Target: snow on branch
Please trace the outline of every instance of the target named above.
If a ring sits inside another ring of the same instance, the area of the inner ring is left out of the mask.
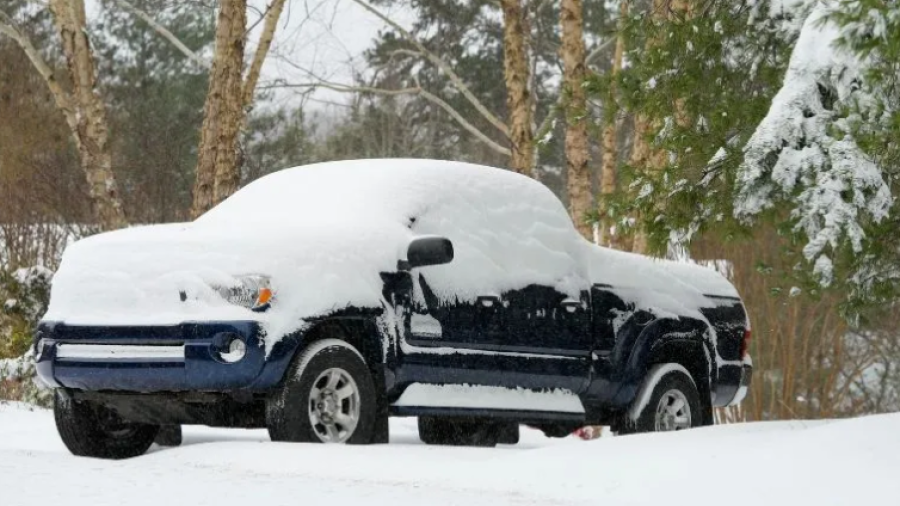
[[[74,121],[74,111],[71,97],[60,85],[55,76],[53,69],[48,65],[30,39],[17,28],[13,19],[0,10],[0,34],[5,35],[14,41],[24,52],[32,64],[49,88],[58,106],[62,111],[71,126]]]
[[[892,200],[890,189],[877,164],[860,148],[852,137],[853,117],[846,110],[853,104],[868,100],[860,85],[863,69],[858,57],[834,46],[840,34],[838,27],[826,20],[827,4],[820,1],[805,21],[792,55],[782,88],[774,98],[769,111],[745,146],[743,163],[738,168],[735,216],[745,222],[779,202],[789,202],[796,229],[808,238],[802,253],[814,266],[814,273],[825,286],[832,281],[832,263],[826,251],[827,246],[836,249],[847,241],[855,253],[861,251],[864,238],[864,222],[879,222],[887,216]]]

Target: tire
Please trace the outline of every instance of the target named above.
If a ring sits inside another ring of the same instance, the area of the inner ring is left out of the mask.
[[[429,445],[460,446],[492,447],[498,444],[517,444],[519,440],[519,425],[514,423],[427,416],[418,417],[418,429],[420,440]]]
[[[624,416],[618,427],[618,434],[678,431],[706,425],[701,399],[696,384],[686,369],[677,364],[664,364],[653,367],[645,380],[651,382],[643,386],[631,409]]]
[[[98,403],[74,400],[67,393],[57,390],[54,395],[54,416],[58,432],[63,442],[72,454],[79,456],[109,459],[124,459],[139,456],[145,453],[153,443],[159,430],[158,426],[125,421],[112,410]]]
[[[498,426],[498,435],[497,440],[498,444],[511,445],[515,445],[519,443],[520,437],[520,427],[518,423],[500,423]]]
[[[376,429],[377,397],[371,374],[360,353],[346,342],[336,339],[325,339],[313,343],[302,353],[279,391],[266,400],[266,421],[271,441],[327,443],[369,444],[373,442]]]
[[[160,429],[154,441],[158,445],[166,447],[176,447],[181,445],[183,440],[182,428],[181,425],[165,425],[160,427]]]

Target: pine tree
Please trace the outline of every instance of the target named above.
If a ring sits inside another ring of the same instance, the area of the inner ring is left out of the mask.
[[[101,68],[102,86],[110,111],[112,154],[128,215],[136,222],[151,223],[186,219],[197,156],[196,152],[207,85],[207,69],[186,56],[141,19],[110,1],[101,13],[95,37]],[[188,47],[200,52],[212,46],[214,26],[214,11],[194,4],[174,4],[168,0],[132,0],[131,4],[145,12],[153,12],[155,20],[163,25]]]
[[[627,67],[611,82],[606,75],[590,79],[588,89],[601,100],[614,85],[618,92],[623,110],[635,117],[634,142],[631,153],[621,153],[618,192],[607,204],[619,230],[644,229],[650,252],[663,253],[670,241],[686,241],[699,232],[710,232],[729,236],[749,230],[733,217],[734,187],[737,168],[741,161],[741,149],[767,111],[770,101],[779,89],[793,40],[782,26],[793,21],[791,16],[770,16],[768,2],[705,2],[702,15],[690,12],[689,6],[673,15],[664,1],[666,20],[652,10],[632,9],[624,28]]]

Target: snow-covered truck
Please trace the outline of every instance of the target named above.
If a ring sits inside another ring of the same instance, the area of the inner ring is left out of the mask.
[[[76,455],[122,458],[144,454],[164,426],[191,424],[234,427],[266,427],[275,441],[369,443],[388,442],[388,416],[418,416],[420,439],[429,444],[486,445],[517,442],[521,423],[561,437],[586,424],[610,425],[618,432],[679,430],[713,423],[713,407],[741,402],[751,378],[748,318],[735,288],[715,270],[691,264],[659,260],[596,246],[580,237],[561,202],[541,183],[508,171],[469,164],[424,160],[362,160],[318,164],[279,171],[257,180],[191,223],[136,227],[89,237],[68,247],[53,282],[49,309],[35,333],[38,375],[55,390],[55,419],[64,444]]]

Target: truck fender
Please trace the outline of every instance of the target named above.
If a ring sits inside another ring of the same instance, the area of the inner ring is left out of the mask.
[[[288,335],[274,344],[261,374],[254,382],[254,386],[264,387],[271,385],[281,385],[293,362],[299,358],[303,350],[313,342],[332,337],[336,334],[342,335],[344,339],[361,353],[376,379],[382,378],[385,372],[381,366],[383,362],[383,355],[381,337],[374,319],[358,316],[348,317],[336,316],[317,320],[306,328]]]
[[[705,322],[690,318],[661,318],[653,321],[646,325],[634,341],[626,360],[620,364],[620,387],[613,403],[618,406],[628,406],[632,404],[649,371],[655,364],[670,363],[679,364],[687,370],[697,385],[703,399],[708,399],[712,384],[714,384],[716,371],[711,362],[712,352],[705,338],[710,330]]]

